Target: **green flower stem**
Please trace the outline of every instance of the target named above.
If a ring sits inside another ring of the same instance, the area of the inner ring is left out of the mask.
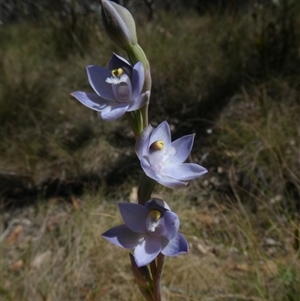
[[[144,127],[143,126],[144,122],[143,121],[143,113],[141,109],[139,110],[134,111],[130,112],[127,112],[126,115],[129,123],[136,137],[138,137],[141,133],[142,132]]]
[[[156,181],[150,178],[145,174],[143,174],[142,179],[141,177],[140,184],[138,190],[138,203],[141,204],[145,204],[151,197],[152,192],[156,183]]]
[[[149,105],[148,103],[142,107],[141,110],[143,121],[143,129],[145,129],[148,125],[148,109]]]
[[[138,44],[134,44],[127,48],[126,51],[132,64],[133,65],[138,62],[142,63],[145,70],[145,80],[142,92],[148,91],[151,91],[152,80],[151,78],[150,65],[145,54],[143,50]],[[148,103],[140,110],[142,111],[143,123],[143,128],[146,128],[148,125],[148,109],[149,103]]]
[[[143,65],[145,70],[147,70],[149,66],[147,58],[142,48],[137,43],[135,44],[130,46],[124,49],[127,53],[129,57],[130,61],[133,65],[138,62],[141,62]]]

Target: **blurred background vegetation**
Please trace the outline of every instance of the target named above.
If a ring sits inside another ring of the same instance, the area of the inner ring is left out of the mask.
[[[191,244],[191,254],[166,268],[164,296],[169,300],[299,300],[299,285],[300,138],[300,5],[298,0],[226,1],[185,0],[163,1],[122,0],[122,4],[131,11],[137,23],[139,42],[150,60],[153,84],[150,107],[150,121],[155,126],[166,119],[171,126],[174,139],[185,134],[196,133],[195,145],[190,159],[208,168],[208,175],[189,184],[188,188],[172,192],[157,185],[155,192],[181,213],[182,227]],[[70,97],[70,93],[77,90],[90,91],[84,67],[90,64],[106,66],[113,51],[126,56],[112,45],[102,29],[98,1],[61,0],[49,1],[1,1],[1,54],[0,105],[1,139],[0,195],[2,240],[2,268],[5,281],[0,286],[0,293],[8,300],[141,300],[138,294],[129,291],[131,275],[122,262],[100,254],[125,254],[94,238],[107,228],[120,222],[114,203],[132,199],[141,171],[133,148],[134,138],[124,118],[112,123],[104,123],[96,113],[86,108]],[[47,254],[52,258],[41,271],[35,261],[42,254]],[[13,236],[18,226],[22,227],[22,234]],[[114,218],[103,219],[104,212]]]

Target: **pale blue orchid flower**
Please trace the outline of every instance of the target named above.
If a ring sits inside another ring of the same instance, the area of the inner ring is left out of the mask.
[[[102,236],[110,242],[120,247],[128,249],[134,249],[134,258],[137,265],[139,267],[147,265],[153,261],[160,252],[166,256],[177,256],[182,254],[188,252],[188,244],[184,236],[180,233],[178,231],[180,223],[178,217],[162,199],[152,198],[143,205],[132,203],[119,203],[119,209],[125,224],[114,227],[102,234]]]
[[[184,163],[191,151],[194,140],[194,134],[184,136],[172,142],[170,128],[167,122],[164,121],[155,129],[150,125],[144,129],[142,133],[138,138],[136,142],[135,150],[140,162],[142,168],[147,176],[153,179],[162,185],[171,188],[187,185],[188,181],[199,177],[208,172],[204,167],[194,163]]]
[[[96,93],[77,91],[70,94],[72,95],[84,105],[96,111],[99,111],[101,116],[104,120],[115,120],[128,112],[137,110],[144,106],[149,101],[150,91],[142,93],[145,77],[144,67],[140,61],[133,66],[131,66],[128,61],[114,53],[109,63],[109,69],[93,65],[86,66],[89,83]]]

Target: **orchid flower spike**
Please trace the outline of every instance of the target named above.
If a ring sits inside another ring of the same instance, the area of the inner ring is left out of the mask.
[[[142,93],[145,77],[144,66],[139,62],[132,66],[130,65],[128,61],[114,53],[109,63],[109,69],[93,65],[87,66],[87,70],[88,80],[91,86],[96,93],[77,91],[70,94],[84,105],[96,111],[99,111],[101,116],[105,120],[114,120],[120,117],[127,112],[138,110],[148,102],[150,95],[150,90]]]
[[[137,140],[135,150],[140,162],[142,168],[147,176],[153,179],[162,185],[171,188],[187,185],[188,181],[199,177],[207,173],[207,170],[203,167],[197,164],[191,163],[183,163],[188,157],[192,148],[194,140],[194,135],[186,135],[172,142],[170,128],[167,122],[164,121],[155,129],[150,125],[144,129],[144,130]]]
[[[125,224],[120,225],[110,229],[101,235],[110,242],[120,247],[128,249],[134,249],[134,258],[137,265],[139,267],[147,265],[155,259],[160,252],[166,256],[177,256],[182,254],[188,252],[188,244],[184,236],[178,232],[179,226],[180,224],[178,216],[173,212],[171,210],[167,203],[157,198],[152,198],[143,205],[132,203],[119,203],[119,209]]]

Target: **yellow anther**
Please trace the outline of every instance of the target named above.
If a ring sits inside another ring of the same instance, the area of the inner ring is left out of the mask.
[[[162,140],[158,140],[158,141],[153,142],[150,147],[150,150],[155,151],[162,150],[164,147],[164,142]]]
[[[150,211],[149,210],[148,217],[152,222],[156,222],[160,219],[161,215],[161,212],[159,210],[155,209],[154,209]]]
[[[111,70],[112,75],[116,77],[120,77],[124,72],[125,71],[121,68],[118,68]]]

